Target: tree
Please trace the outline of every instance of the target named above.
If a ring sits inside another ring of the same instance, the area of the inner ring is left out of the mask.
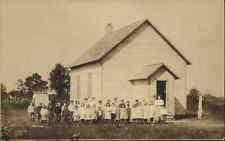
[[[57,101],[58,100],[68,100],[69,96],[70,88],[70,80],[69,69],[60,64],[56,64],[54,69],[50,72],[50,79],[49,79],[51,83],[50,84],[51,89],[54,89],[56,92],[57,93],[55,97]]]
[[[7,93],[7,89],[5,85],[2,83],[0,84],[1,90],[1,94],[3,94]]]
[[[6,86],[2,83],[0,85],[0,91],[2,101],[3,99],[7,99],[8,97],[7,90]]]
[[[35,74],[32,74],[32,76],[29,76],[26,78],[24,83],[25,85],[28,89],[30,91],[33,93],[35,91],[40,91],[47,90],[48,88],[48,82],[42,79],[42,76],[37,73],[33,73]]]
[[[25,95],[27,91],[27,87],[25,85],[23,80],[22,79],[18,79],[17,82],[17,90],[19,95],[20,93],[20,96],[24,96]]]

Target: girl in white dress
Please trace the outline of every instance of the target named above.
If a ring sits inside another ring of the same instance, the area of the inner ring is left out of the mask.
[[[143,101],[140,101],[139,108],[139,115],[140,113],[139,118],[139,123],[143,123],[144,121],[144,105]]]
[[[42,123],[47,122],[48,118],[48,111],[46,106],[43,106],[41,109],[40,114],[41,112],[41,121]]]
[[[84,123],[87,123],[88,119],[88,98],[84,98],[84,106],[83,111]]]
[[[157,123],[161,122],[159,121],[162,120],[162,106],[164,105],[164,101],[160,99],[160,96],[157,96],[159,97],[155,100],[154,104],[155,108],[154,117],[154,121],[152,122]]]
[[[78,122],[80,119],[79,114],[78,105],[75,105],[73,116],[73,119],[75,123],[79,123]]]
[[[106,103],[106,107],[104,109],[105,117],[104,115],[105,123],[110,123],[111,119],[112,108],[111,107],[110,103]]]
[[[127,113],[126,106],[123,99],[122,101],[121,99],[120,108],[120,120],[123,124],[127,119]]]
[[[150,124],[153,122],[154,114],[155,110],[153,101],[150,101],[148,107],[148,118],[147,123]]]
[[[96,113],[97,109],[96,110],[97,106],[96,102],[95,97],[92,97],[90,104],[90,109],[91,107],[90,112],[90,114],[91,118],[90,116],[91,123],[95,123],[97,119],[97,117]]]
[[[80,115],[80,119],[81,123],[84,123],[84,119],[85,119],[84,115],[85,109],[84,111],[85,107],[85,104],[83,103],[81,103],[81,105],[78,110]]]
[[[138,102],[137,98],[132,106],[131,111],[131,121],[135,123],[137,123],[137,119],[138,119],[137,113],[139,101]]]
[[[28,115],[30,119],[30,120],[34,121],[34,104],[30,104],[27,110],[28,111]]]
[[[149,107],[147,103],[148,102],[144,102],[143,107],[143,114],[144,118],[143,116],[144,120],[145,125],[146,124],[148,119],[148,111]]]
[[[160,121],[165,122],[166,118],[166,117],[168,114],[167,108],[166,108],[164,100],[159,97],[158,98],[158,103],[160,111]]]
[[[112,124],[114,124],[116,119],[116,107],[115,103],[112,103],[111,108],[111,118]]]
[[[131,117],[131,112],[130,101],[127,101],[126,103],[126,107],[127,117],[127,121],[129,124]]]
[[[74,101],[71,101],[68,107],[69,113],[69,117],[72,118],[73,121],[74,108]]]
[[[92,115],[91,110],[92,110],[90,105],[89,102],[86,104],[86,115],[87,113],[86,119],[87,123],[89,123],[90,124],[92,120]]]

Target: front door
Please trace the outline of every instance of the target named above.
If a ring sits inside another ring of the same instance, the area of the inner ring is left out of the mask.
[[[164,80],[157,80],[157,97],[160,96],[160,98],[164,100],[164,107],[166,104],[166,82],[168,81]]]

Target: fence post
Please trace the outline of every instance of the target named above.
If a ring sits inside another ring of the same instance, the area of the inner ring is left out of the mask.
[[[203,109],[202,108],[202,95],[199,95],[198,108],[198,120],[201,120],[202,118]]]

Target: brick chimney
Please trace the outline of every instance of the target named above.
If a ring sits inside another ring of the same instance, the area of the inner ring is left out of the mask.
[[[111,33],[114,29],[112,23],[108,23],[105,28],[105,34]]]

